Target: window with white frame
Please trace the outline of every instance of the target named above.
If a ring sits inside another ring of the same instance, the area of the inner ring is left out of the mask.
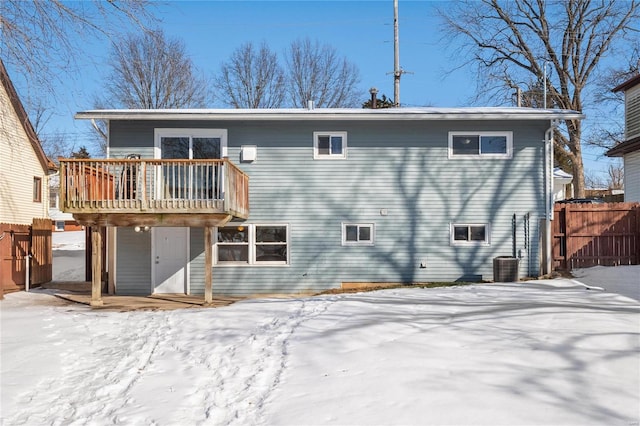
[[[476,246],[479,245],[489,245],[490,241],[490,228],[489,224],[483,223],[452,223],[450,231],[451,237],[451,245],[461,245],[463,246],[468,245]]]
[[[342,245],[373,245],[375,240],[375,225],[372,223],[342,223]]]
[[[511,158],[513,149],[513,132],[492,132],[488,131],[476,132],[459,132],[449,132],[449,158],[474,158],[478,157],[501,158]]]
[[[314,159],[346,159],[347,139],[347,132],[314,132]]]
[[[289,263],[289,230],[287,225],[281,224],[241,224],[217,227],[215,249],[215,263],[219,265],[285,265]]]
[[[156,180],[162,183],[157,188],[157,197],[172,199],[196,199],[200,200],[221,199],[224,186],[222,182],[223,168],[220,162],[186,163],[165,163],[156,169]],[[227,129],[187,128],[155,128],[154,133],[155,143],[154,154],[155,158],[164,159],[177,159],[210,160],[221,159],[227,156]]]

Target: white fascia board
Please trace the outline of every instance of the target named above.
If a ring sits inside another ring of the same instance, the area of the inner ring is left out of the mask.
[[[76,119],[127,120],[220,120],[285,121],[300,120],[337,121],[341,120],[374,121],[456,120],[552,120],[583,119],[584,115],[578,111],[542,109],[486,107],[487,108],[404,108],[371,110],[370,109],[189,109],[153,110],[92,110],[79,112],[75,114]]]

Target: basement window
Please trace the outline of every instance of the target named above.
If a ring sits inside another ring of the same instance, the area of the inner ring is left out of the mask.
[[[342,245],[374,245],[375,233],[375,227],[373,223],[342,223]]]
[[[215,264],[222,265],[289,265],[289,226],[282,224],[237,224],[217,228],[215,250]]]
[[[450,228],[451,240],[451,245],[468,246],[489,245],[490,239],[490,229],[489,224],[477,223],[467,224],[469,223],[452,223]]]

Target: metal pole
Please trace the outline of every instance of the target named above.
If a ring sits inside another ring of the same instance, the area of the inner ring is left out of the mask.
[[[394,0],[394,103],[396,107],[400,107],[400,78],[402,73],[400,68],[399,59],[399,41],[398,18],[398,0]]]
[[[544,61],[543,68],[544,66],[543,73],[543,108],[546,109],[547,107],[547,61]]]

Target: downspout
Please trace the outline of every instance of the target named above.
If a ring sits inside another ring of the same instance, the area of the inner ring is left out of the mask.
[[[550,121],[550,126],[545,132],[545,217],[545,236],[545,250],[546,254],[545,259],[545,274],[550,274],[552,271],[553,260],[552,241],[552,224],[554,212],[553,205],[553,180],[554,158],[553,145],[554,141],[553,136],[553,132],[559,123],[559,120],[555,119]]]

